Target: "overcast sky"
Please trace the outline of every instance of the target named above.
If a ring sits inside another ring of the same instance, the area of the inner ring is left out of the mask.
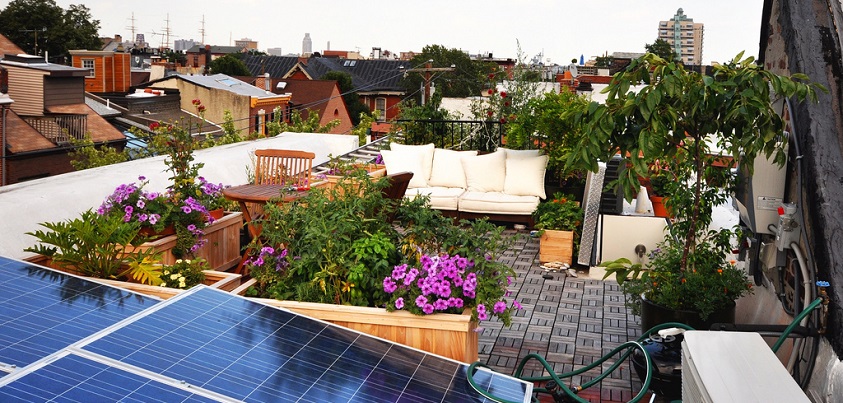
[[[317,0],[301,1],[255,0],[224,1],[214,0],[148,0],[131,2],[107,0],[56,0],[57,4],[66,9],[71,4],[84,4],[100,23],[100,35],[110,37],[118,33],[127,39],[131,36],[132,16],[136,33],[143,33],[152,46],[160,46],[169,17],[170,43],[177,39],[201,40],[200,28],[204,17],[205,42],[214,45],[233,45],[234,40],[248,38],[257,41],[260,50],[280,47],[284,53],[301,53],[304,33],[310,33],[314,51],[331,50],[358,50],[366,57],[374,46],[394,52],[419,51],[426,45],[437,44],[474,53],[492,52],[495,57],[517,57],[518,42],[527,60],[542,52],[542,60],[564,65],[583,54],[586,59],[608,52],[643,52],[645,44],[655,42],[659,20],[669,20],[680,7],[689,18],[705,24],[703,62],[728,61],[741,51],[757,58],[763,0],[736,0],[682,1],[660,0],[432,0],[424,1],[386,0]]]

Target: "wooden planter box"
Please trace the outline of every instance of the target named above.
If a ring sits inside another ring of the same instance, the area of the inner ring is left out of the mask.
[[[240,230],[243,225],[242,212],[228,212],[222,217],[204,229],[206,244],[195,253],[196,257],[205,259],[212,270],[225,271],[237,265],[241,259],[240,238]],[[175,264],[176,257],[171,253],[177,242],[177,235],[170,235],[141,244],[137,249],[142,250],[154,249],[159,252],[163,252],[161,259],[161,263],[169,265]],[[135,250],[134,248],[128,248],[129,252]]]
[[[572,264],[573,245],[574,235],[574,231],[545,230],[540,238],[540,252],[539,257],[540,263],[557,262]]]
[[[255,298],[255,300],[272,306],[284,308],[297,313],[325,321],[431,353],[466,363],[476,362],[478,358],[478,342],[477,323],[471,320],[471,313],[467,309],[462,315],[438,313],[426,316],[415,315],[406,311],[388,312],[382,308],[351,306]],[[254,280],[249,280],[241,285],[234,293],[242,294],[252,285]]]
[[[179,289],[156,286],[127,281],[114,280],[83,276],[84,278],[118,287],[142,294],[154,296],[164,299],[171,298],[184,290]],[[204,270],[205,278],[203,284],[214,288],[218,288],[225,291],[232,292],[240,287],[242,282],[242,276],[239,274],[210,270]],[[51,268],[55,270],[75,275],[80,275],[79,271],[54,265],[48,256],[38,255],[24,260],[28,262]]]
[[[329,189],[336,187],[338,182],[346,176],[338,175],[325,175],[325,178],[319,177],[312,178],[312,183],[319,183],[318,187]],[[382,164],[362,164],[358,165],[354,165],[364,168],[368,172],[368,176],[373,179],[381,178],[386,175],[386,167]]]

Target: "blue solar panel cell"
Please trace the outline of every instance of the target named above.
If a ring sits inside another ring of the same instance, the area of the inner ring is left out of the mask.
[[[211,402],[215,400],[162,383],[86,358],[70,354],[47,364],[35,372],[29,373],[0,388],[0,401],[8,402],[19,401],[30,402],[51,400],[57,402],[89,402],[100,401],[105,402],[126,401],[149,402],[153,401],[164,402]]]
[[[0,362],[21,367],[47,356],[155,304],[157,300],[141,296],[122,290],[27,263],[0,257],[0,328]]]

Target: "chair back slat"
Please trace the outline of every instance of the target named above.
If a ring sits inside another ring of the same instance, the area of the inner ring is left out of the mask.
[[[295,186],[307,186],[310,179],[313,161],[315,158],[315,153],[296,150],[264,149],[255,151],[256,160],[255,165],[255,184],[281,184]]]

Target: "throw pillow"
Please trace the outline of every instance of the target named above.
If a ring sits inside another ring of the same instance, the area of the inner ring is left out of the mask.
[[[507,159],[514,158],[527,158],[536,157],[541,155],[541,150],[536,149],[534,150],[520,150],[510,149],[502,147],[498,147],[496,151],[497,152],[503,151],[506,155]]]
[[[466,179],[461,160],[462,156],[476,156],[478,151],[456,151],[436,148],[434,152],[432,170],[430,178],[428,182],[430,186],[434,186],[463,188],[467,187]]]
[[[523,196],[539,196],[542,200],[546,198],[544,182],[548,160],[547,155],[535,157],[513,158],[506,158],[506,172],[503,192],[507,194]]]
[[[423,154],[414,152],[402,152],[386,150],[381,150],[380,152],[388,174],[393,174],[403,172],[411,172],[414,174],[408,185],[408,188],[420,188],[427,187],[427,180],[422,174],[424,169],[422,162]]]
[[[490,154],[475,156],[462,156],[461,161],[466,178],[468,191],[489,192],[502,192],[504,187],[504,182],[506,171],[505,161],[506,157],[504,153],[490,153]]]
[[[390,149],[393,151],[421,154],[422,171],[418,172],[414,172],[414,176],[422,176],[425,181],[429,179],[431,174],[433,161],[434,149],[434,144],[432,143],[421,145],[408,145],[396,143],[390,143]]]

